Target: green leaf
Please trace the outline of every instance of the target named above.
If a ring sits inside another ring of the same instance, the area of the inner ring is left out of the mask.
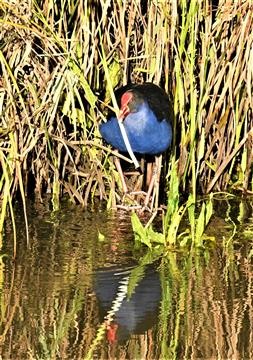
[[[98,241],[100,242],[104,242],[105,240],[105,236],[101,233],[98,231]]]
[[[173,161],[170,176],[170,181],[169,190],[167,194],[168,199],[167,204],[167,210],[165,220],[165,226],[167,226],[169,222],[170,222],[173,215],[178,209],[179,199],[179,181],[177,171],[177,165],[175,161]]]
[[[97,99],[97,97],[93,92],[80,67],[75,64],[74,61],[70,61],[69,63],[69,67],[78,78],[82,86],[85,93],[85,97],[86,99],[89,103],[92,108],[92,110],[95,106]]]
[[[179,225],[187,207],[184,205],[182,205],[178,210],[174,212],[168,229],[167,236],[167,243],[170,245],[175,245],[176,241],[176,238],[178,230]]]
[[[205,212],[206,206],[204,202],[203,202],[200,214],[196,222],[196,223],[195,242],[197,246],[202,246],[202,243],[201,238],[203,234],[205,227]]]
[[[192,238],[188,235],[187,235],[185,236],[184,236],[182,240],[180,242],[180,247],[185,247],[191,239]]]
[[[190,193],[187,203],[188,216],[192,231],[192,233],[195,233],[195,205],[193,197],[192,193],[191,195]]]
[[[153,242],[165,245],[165,234],[154,231],[152,227],[150,226],[147,230],[146,228],[147,236],[152,242]]]
[[[247,151],[245,148],[242,154],[241,162],[241,166],[243,173],[245,173],[247,166]]]
[[[151,243],[147,235],[147,232],[144,226],[143,226],[136,213],[133,213],[131,217],[131,221],[133,230],[135,235],[135,240],[140,242],[144,244],[150,248],[152,247]]]
[[[107,102],[111,97],[111,87],[114,89],[119,83],[122,77],[121,71],[122,73],[122,68],[119,62],[119,60],[117,56],[113,58],[111,63],[108,67],[108,74],[110,79],[111,85],[112,86],[108,86],[108,83],[106,83],[106,87],[105,102]]]
[[[131,216],[131,220],[132,226],[134,233],[138,235],[140,237],[145,237],[146,235],[146,230],[143,226],[136,213],[133,213]]]
[[[153,230],[152,225],[147,228],[144,227],[136,213],[133,213],[131,217],[132,227],[135,234],[135,240],[140,242],[144,244],[150,248],[152,248],[152,243],[156,243],[165,245],[165,234],[157,232]]]
[[[213,213],[213,198],[212,194],[211,194],[209,199],[207,203],[206,204],[206,210],[205,221],[205,225],[207,225],[208,224]]]

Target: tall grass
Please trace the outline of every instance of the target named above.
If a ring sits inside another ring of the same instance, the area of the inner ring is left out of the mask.
[[[1,201],[0,232],[2,232],[7,209],[12,209],[11,204],[20,193],[25,208],[25,195],[34,191],[41,200],[45,193],[51,193],[53,208],[58,209],[61,197],[65,194],[73,201],[85,206],[96,198],[105,199],[111,207],[120,201],[119,181],[110,157],[111,150],[102,143],[98,130],[98,123],[104,120],[110,99],[110,86],[116,87],[131,81],[136,82],[150,81],[159,84],[173,95],[175,116],[174,127],[174,140],[171,152],[178,178],[178,195],[182,190],[191,193],[191,202],[196,203],[196,194],[231,189],[252,193],[253,189],[252,166],[253,156],[252,111],[253,45],[252,1],[220,1],[216,9],[210,1],[182,0],[158,1],[124,0],[110,1],[70,1],[66,2],[17,0],[16,2],[2,1],[0,5],[0,116],[0,156],[1,162],[0,195]],[[106,82],[102,51],[103,49],[110,78],[110,85]],[[168,172],[168,183],[172,172],[172,166]]]

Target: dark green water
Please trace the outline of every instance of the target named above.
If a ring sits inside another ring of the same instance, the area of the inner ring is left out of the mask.
[[[144,249],[135,249],[129,214],[122,212],[114,213],[99,209],[95,211],[85,210],[75,206],[64,206],[58,213],[52,214],[49,205],[28,204],[30,244],[27,248],[21,207],[16,209],[18,242],[16,260],[12,261],[13,238],[9,224],[6,233],[0,266],[0,303],[1,307],[0,340],[0,359],[84,359],[89,357],[95,359],[253,359],[253,262],[249,255],[253,245],[253,203],[236,201],[232,204],[225,202],[218,204],[207,233],[216,237],[216,244],[208,250],[190,253],[186,251],[168,252],[167,257],[148,265],[151,255]],[[139,258],[147,266],[138,266]],[[104,234],[104,239],[97,234]],[[237,235],[232,237],[236,229]]]

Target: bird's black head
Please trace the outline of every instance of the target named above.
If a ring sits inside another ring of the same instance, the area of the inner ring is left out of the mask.
[[[144,100],[140,93],[137,92],[132,90],[128,90],[130,91],[126,91],[121,97],[120,104],[120,109],[119,118],[120,120],[124,120],[128,114],[136,112],[139,110],[139,106],[144,102]]]

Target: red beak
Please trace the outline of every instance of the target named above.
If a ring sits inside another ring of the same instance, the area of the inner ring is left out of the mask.
[[[127,106],[122,107],[119,112],[118,119],[118,120],[122,122],[130,112],[129,109],[130,108],[126,105]]]

